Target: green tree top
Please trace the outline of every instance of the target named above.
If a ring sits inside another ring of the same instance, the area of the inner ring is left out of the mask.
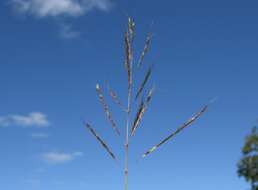
[[[251,185],[251,189],[254,190],[258,190],[258,132],[257,127],[253,127],[251,134],[246,137],[245,143],[242,149],[243,157],[239,162],[238,165],[238,174],[240,177],[244,177],[248,183],[249,182]]]

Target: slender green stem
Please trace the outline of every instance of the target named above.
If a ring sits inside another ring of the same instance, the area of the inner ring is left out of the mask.
[[[128,140],[129,142],[128,138],[129,134],[128,136],[129,132],[128,130],[129,126],[129,119],[127,119],[126,134],[125,150],[125,168],[124,172],[125,178],[125,190],[128,190],[128,156],[129,144]]]
[[[125,149],[125,168],[124,172],[125,178],[125,190],[128,190],[128,162],[129,146],[129,124],[131,109],[131,88],[129,85],[128,94],[128,106],[126,122],[126,132]]]
[[[129,125],[130,121],[131,107],[131,99],[132,83],[132,61],[131,59],[129,65],[130,63],[131,75],[131,81],[130,79],[128,85],[128,89],[127,106],[127,111],[126,126],[125,149],[125,168],[124,172],[125,178],[125,190],[128,190],[128,171],[129,173],[128,166],[128,162],[129,146]]]

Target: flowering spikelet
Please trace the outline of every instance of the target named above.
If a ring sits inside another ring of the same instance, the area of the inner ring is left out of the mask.
[[[127,71],[128,81],[128,89],[131,89],[132,81],[132,60],[131,43],[129,34],[128,30],[125,34],[125,66]]]
[[[156,149],[171,139],[175,136],[185,128],[189,126],[203,114],[208,108],[207,104],[206,106],[204,106],[201,110],[188,120],[188,121],[178,128],[177,128],[175,132],[174,132],[163,140],[158,144],[154,146],[150,149],[144,154],[143,155],[142,157],[144,158],[145,157],[149,154],[156,150]]]
[[[131,41],[132,42],[135,36],[135,23],[132,18],[128,17],[128,30],[130,35]]]
[[[134,121],[133,125],[131,129],[131,136],[134,135],[137,128],[140,122],[145,111],[144,101],[142,100],[140,104],[135,118]]]
[[[138,63],[138,67],[142,66],[144,58],[146,54],[149,50],[151,44],[152,36],[154,36],[150,33],[149,33],[146,38],[146,39],[143,51],[142,52]]]
[[[110,96],[116,104],[123,108],[123,106],[120,100],[119,99],[117,93],[116,95],[116,91],[115,93],[114,91],[107,83],[107,86],[109,93]]]
[[[146,73],[144,79],[141,84],[138,90],[137,91],[135,99],[137,99],[139,97],[143,90],[151,75],[152,71],[152,67],[150,67]]]
[[[116,158],[114,154],[113,154],[111,150],[107,145],[100,137],[90,125],[91,124],[86,123],[85,125],[88,130],[89,128],[89,130],[97,140],[102,146],[109,154],[115,161],[116,159]]]
[[[140,105],[138,109],[138,111],[135,118],[133,125],[131,129],[131,136],[133,136],[135,134],[136,130],[137,129],[144,114],[147,109],[148,106],[151,100],[154,89],[153,87],[149,92],[148,94],[145,102],[142,100]]]
[[[99,98],[100,101],[103,106],[104,110],[105,113],[112,126],[112,127],[116,132],[119,136],[120,134],[120,133],[112,117],[112,115],[110,111],[109,112],[109,108],[105,101],[104,96],[100,88],[99,84],[96,84],[96,90],[98,94]]]

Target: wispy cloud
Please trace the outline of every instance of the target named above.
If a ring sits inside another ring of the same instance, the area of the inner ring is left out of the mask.
[[[60,34],[61,38],[67,39],[71,39],[76,38],[80,36],[80,32],[74,30],[71,25],[67,24],[64,24],[60,25]]]
[[[14,115],[0,116],[0,126],[5,127],[14,125],[18,126],[27,127],[45,127],[49,126],[50,123],[49,122],[46,115],[42,113],[38,112],[32,112],[27,115]]]
[[[68,153],[58,152],[49,152],[42,154],[41,157],[43,160],[51,164],[60,164],[68,162],[73,160],[78,157],[83,156],[83,153],[81,152]]]
[[[17,13],[34,17],[41,19],[46,18],[54,18],[54,22],[55,21],[59,22],[59,34],[62,39],[72,39],[80,37],[80,32],[75,30],[72,25],[67,23],[67,18],[71,22],[70,18],[75,18],[83,16],[92,11],[96,10],[104,12],[108,12],[113,6],[112,0],[9,0],[11,5]]]
[[[32,133],[30,136],[34,139],[45,139],[49,137],[49,134],[45,133]]]
[[[33,15],[40,18],[47,17],[66,16],[75,17],[83,15],[93,10],[109,11],[112,6],[112,4],[110,0],[11,0],[12,5],[14,6],[17,11],[28,14]]]

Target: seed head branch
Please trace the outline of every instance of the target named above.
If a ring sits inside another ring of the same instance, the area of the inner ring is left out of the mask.
[[[109,154],[115,161],[116,159],[116,158],[114,154],[113,154],[111,150],[107,145],[102,139],[91,126],[89,123],[85,123],[86,128],[87,128],[96,139],[101,145]]]
[[[177,128],[175,132],[174,132],[170,135],[164,139],[158,144],[154,146],[150,149],[144,154],[143,155],[142,157],[144,158],[145,157],[154,151],[162,145],[171,139],[184,129],[189,126],[196,120],[205,112],[206,112],[208,108],[207,104],[206,106],[204,106],[201,110],[188,120],[188,121],[178,128]]]
[[[120,134],[120,133],[113,118],[108,106],[104,98],[104,96],[101,89],[99,84],[96,85],[96,89],[99,99],[99,100],[103,107],[105,113],[107,117],[110,122],[112,127],[119,136]]]

